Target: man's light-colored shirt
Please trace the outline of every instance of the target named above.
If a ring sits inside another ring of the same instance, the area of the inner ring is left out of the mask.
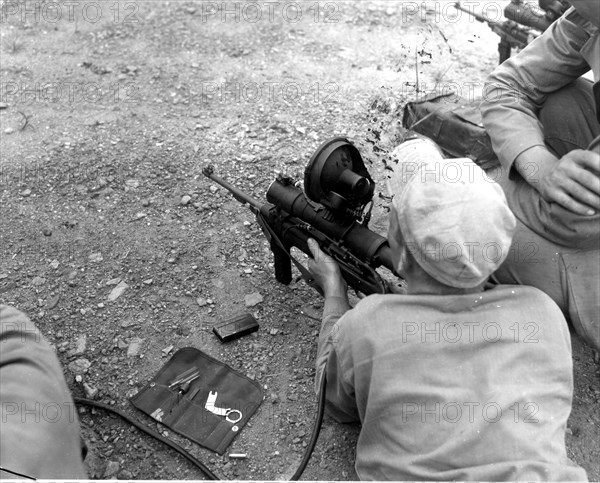
[[[367,297],[342,316],[335,306],[325,313],[317,360],[317,380],[326,369],[328,410],[341,422],[361,421],[362,425],[357,447],[356,472],[363,480],[586,480],[586,473],[567,458],[564,440],[567,420],[570,413],[573,384],[570,339],[565,319],[559,309],[546,295],[534,288],[518,286],[500,286],[478,294],[456,296],[374,295]]]
[[[535,146],[545,146],[543,128],[536,116],[548,95],[566,86],[592,69],[596,81],[600,81],[600,31],[594,24],[580,15],[575,9],[571,8],[542,35],[535,40],[523,51],[507,60],[492,73],[487,79],[481,108],[484,124],[491,137],[493,147],[503,167],[508,170],[520,154]]]

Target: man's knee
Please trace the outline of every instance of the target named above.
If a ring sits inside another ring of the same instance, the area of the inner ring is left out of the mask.
[[[595,115],[592,83],[585,79],[578,80],[561,89],[549,94],[539,114],[539,119],[543,126],[546,144],[559,158],[575,149],[586,149],[595,137],[600,136],[600,126]]]

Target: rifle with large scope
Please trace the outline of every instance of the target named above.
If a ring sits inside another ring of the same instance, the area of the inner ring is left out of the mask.
[[[509,4],[504,8],[503,13],[507,20],[493,20],[474,12],[471,7],[473,2],[469,2],[468,8],[462,5],[460,1],[455,1],[454,8],[468,13],[480,22],[487,23],[493,32],[500,36],[500,41],[498,47],[500,64],[509,58],[513,48],[523,49],[543,32],[569,8],[570,4],[565,0],[539,0],[537,5],[525,0],[511,0]]]
[[[275,276],[278,281],[287,285],[292,281],[292,261],[310,285],[320,291],[319,287],[312,281],[309,272],[293,256],[290,251],[293,246],[310,255],[307,239],[314,238],[322,250],[339,264],[342,275],[350,287],[366,295],[389,292],[388,285],[375,269],[382,266],[394,272],[390,248],[386,239],[368,228],[375,185],[366,168],[358,149],[346,139],[338,137],[330,140],[321,145],[311,158],[305,170],[304,183],[305,193],[291,178],[280,176],[272,182],[266,193],[267,203],[261,203],[214,174],[214,167],[208,166],[203,169],[203,174],[232,193],[237,200],[249,205],[270,244],[274,259]]]

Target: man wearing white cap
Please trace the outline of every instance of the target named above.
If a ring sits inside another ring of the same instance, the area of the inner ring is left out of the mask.
[[[325,372],[327,410],[341,422],[359,421],[362,425],[356,452],[356,472],[362,480],[545,480],[586,480],[586,473],[567,458],[564,441],[567,420],[570,413],[573,381],[569,332],[561,311],[549,297],[535,288],[520,286],[500,286],[484,291],[487,278],[507,257],[516,221],[508,207],[502,189],[468,159],[444,160],[432,144],[416,139],[398,146],[388,183],[393,196],[388,237],[396,270],[407,281],[407,294],[371,295],[350,309],[345,284],[336,263],[322,252],[314,241],[309,242],[314,258],[308,263],[312,274],[324,290],[325,304],[317,357],[317,387]]]
[[[481,107],[484,123],[502,167],[493,175],[504,188],[510,207],[518,221],[511,254],[494,276],[501,283],[515,283],[535,286],[547,293],[565,313],[577,332],[594,348],[600,352],[600,5],[597,0],[570,0],[572,7],[542,35],[521,52],[500,65],[488,78]],[[580,76],[591,70],[596,84]]]

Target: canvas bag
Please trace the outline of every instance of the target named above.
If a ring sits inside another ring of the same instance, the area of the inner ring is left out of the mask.
[[[189,347],[178,350],[150,381],[146,386],[129,400],[134,406],[176,432],[215,452],[222,454],[259,406],[263,399],[262,389],[259,384],[221,362],[194,348]],[[194,368],[199,369],[199,376],[191,382],[187,393],[180,395],[177,387],[169,388],[170,384],[180,375]],[[209,407],[218,412],[222,409],[234,410],[228,417],[216,414],[206,408],[210,396],[212,403]],[[196,392],[192,400],[186,397]]]
[[[453,93],[435,96],[427,96],[422,100],[408,103],[404,109],[402,124],[406,129],[413,130],[430,138],[438,144],[451,158],[470,158],[479,166],[486,171],[499,165],[499,162],[492,148],[491,141],[482,123],[478,100],[469,102]]]

